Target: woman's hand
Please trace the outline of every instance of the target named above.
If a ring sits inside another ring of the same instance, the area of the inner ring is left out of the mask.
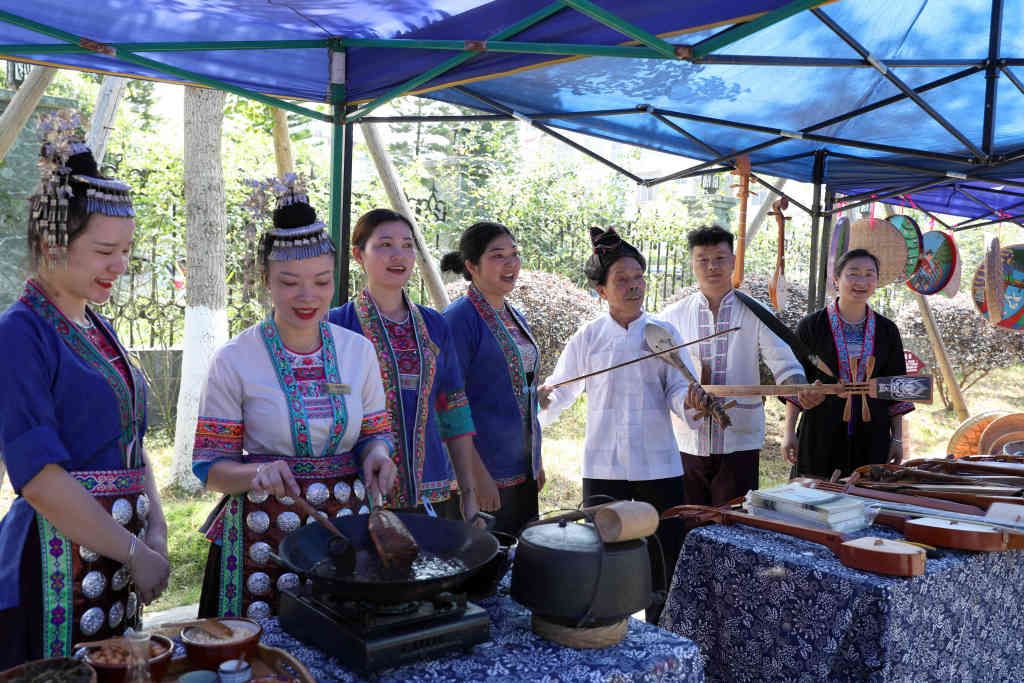
[[[783,437],[781,445],[781,450],[783,455],[788,462],[792,464],[796,464],[798,459],[798,441],[796,435],[792,432],[787,432]]]
[[[472,523],[477,528],[485,528],[486,525],[484,520],[477,517],[480,509],[474,490],[468,490],[460,495],[460,501],[461,513],[464,521]]]
[[[802,391],[797,393],[797,399],[801,407],[806,410],[809,410],[814,408],[821,404],[825,399],[825,393],[814,391]],[[821,384],[820,380],[816,380],[813,384],[817,385]]]
[[[363,462],[363,481],[371,494],[378,493],[385,497],[391,492],[395,484],[397,476],[397,469],[386,448],[371,447],[370,451],[365,456]]]
[[[139,600],[144,604],[148,604],[155,600],[166,588],[169,575],[169,563],[166,557],[139,540],[136,545],[133,555],[129,558],[128,567],[138,592]]]
[[[476,485],[475,497],[480,509],[487,512],[493,512],[499,510],[501,506],[500,493],[496,484],[486,467],[481,465],[477,468],[475,473]]]
[[[543,385],[538,388],[538,402],[542,410],[543,409],[547,409],[551,402],[550,394],[554,391],[554,387],[547,385]]]
[[[894,438],[890,441],[888,456],[888,462],[894,464],[901,464],[903,457],[903,448],[901,440]]]
[[[154,523],[151,520],[145,536],[145,545],[152,549],[165,558],[168,558],[167,537],[167,532],[166,525]]]
[[[266,492],[278,497],[290,496],[297,497],[301,495],[301,490],[287,462],[283,460],[278,460],[272,462],[260,464],[251,483],[251,490],[258,492]]]

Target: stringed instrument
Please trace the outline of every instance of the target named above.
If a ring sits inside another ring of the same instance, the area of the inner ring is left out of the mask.
[[[947,460],[933,460],[919,459],[902,462],[903,466],[933,472],[942,472],[952,474],[1004,475],[1017,476],[1024,476],[1024,463],[1020,462],[977,461]]]
[[[769,299],[771,304],[778,312],[782,313],[786,305],[788,284],[785,278],[785,222],[790,219],[784,215],[783,211],[788,208],[789,203],[787,197],[782,197],[772,203],[772,211],[767,214],[775,217],[778,231],[777,244],[777,257],[775,271],[769,283]]]
[[[735,169],[731,172],[738,177],[739,181],[734,187],[738,187],[737,196],[739,201],[737,230],[735,236],[735,266],[732,278],[732,286],[737,289],[743,281],[746,241],[748,200],[751,194],[750,188],[751,172],[750,160],[748,156],[742,155],[735,158]]]
[[[904,577],[919,576],[924,573],[926,553],[923,548],[897,540],[868,536],[849,540],[840,533],[759,517],[722,508],[694,505],[680,505],[662,512],[661,519],[680,518],[699,525],[714,524],[738,524],[780,533],[828,547],[844,566],[874,573]]]
[[[800,392],[810,392],[831,395],[865,395],[872,398],[887,400],[928,403],[932,403],[932,376],[905,376],[880,377],[854,383],[816,384],[750,385],[704,385],[704,389],[709,393],[716,396],[749,397],[794,395]]]

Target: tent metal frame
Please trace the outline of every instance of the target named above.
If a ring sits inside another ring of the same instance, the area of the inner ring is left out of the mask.
[[[820,8],[823,0],[794,0],[772,11],[732,25],[693,45],[674,43],[658,37],[587,0],[557,0],[484,40],[349,39],[335,38],[310,40],[102,43],[0,10],[0,22],[18,26],[59,41],[55,43],[0,45],[0,56],[16,59],[50,55],[98,53],[190,83],[217,88],[332,125],[330,231],[339,247],[336,270],[341,297],[347,298],[353,125],[357,123],[524,121],[645,187],[678,179],[723,172],[733,168],[736,157],[758,152],[794,139],[820,143],[818,150],[754,161],[755,171],[762,172],[787,161],[814,156],[812,206],[805,206],[757,175],[757,181],[811,215],[811,272],[808,284],[808,306],[818,303],[824,292],[825,264],[832,216],[871,202],[908,196],[928,188],[953,185],[953,190],[988,212],[950,226],[928,211],[924,212],[951,230],[964,230],[1006,221],[1021,224],[1024,215],[997,209],[973,193],[978,191],[1024,198],[1024,194],[1005,187],[1024,188],[1024,182],[998,177],[997,168],[1024,159],[1024,149],[998,155],[994,150],[998,80],[1002,74],[1024,95],[1024,84],[1010,67],[1024,66],[1024,57],[1001,57],[1003,0],[992,0],[988,49],[986,59],[879,59]],[[533,55],[556,58],[609,57],[627,59],[672,59],[691,63],[776,67],[873,68],[901,92],[794,131],[637,104],[633,107],[577,112],[519,112],[465,86],[446,86],[479,103],[487,113],[433,116],[369,116],[375,110],[398,97],[414,93],[459,66],[487,52]],[[143,56],[154,53],[253,49],[327,49],[330,55],[331,80],[326,113],[301,104],[234,85]],[[645,179],[583,146],[547,124],[562,121],[633,115],[649,116],[709,154],[713,158],[661,177]],[[965,147],[962,155],[850,139],[814,132],[908,99]],[[344,67],[348,50],[367,48],[430,50],[455,53],[445,61],[365,103],[348,102]],[[770,55],[755,56],[722,54],[721,49],[805,10],[813,14],[857,55],[849,58],[811,58]],[[986,80],[982,139],[979,147],[921,97],[924,93],[984,71]],[[628,41],[618,46],[514,41],[516,35],[565,10],[576,11],[622,34]],[[903,171],[912,177],[905,182],[845,197],[837,209],[837,187],[830,183],[825,167],[829,156]],[[769,139],[739,150],[718,150],[679,123],[685,121],[767,135]],[[893,70],[936,67],[959,68],[956,72],[911,89]],[[850,148],[947,164],[946,170],[848,154]]]

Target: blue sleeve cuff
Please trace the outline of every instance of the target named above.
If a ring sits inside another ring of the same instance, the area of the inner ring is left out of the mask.
[[[14,492],[20,495],[22,488],[30,481],[48,464],[57,464],[63,466],[71,460],[70,455],[55,429],[44,424],[28,430],[12,441],[5,444],[3,455]]]

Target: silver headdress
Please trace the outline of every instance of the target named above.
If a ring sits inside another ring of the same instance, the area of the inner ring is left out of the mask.
[[[40,183],[31,200],[33,204],[30,220],[30,228],[35,234],[41,247],[50,258],[60,259],[65,256],[69,241],[68,222],[72,200],[83,198],[75,194],[84,192],[84,213],[89,214],[96,213],[117,217],[133,217],[135,213],[130,200],[130,186],[118,180],[101,177],[89,148],[81,139],[81,125],[78,113],[71,110],[62,110],[52,114],[45,114],[40,117],[38,128],[42,143],[39,162],[41,172]]]
[[[276,196],[276,207],[273,213],[273,227],[267,232],[270,239],[268,261],[299,260],[336,252],[324,223],[318,220],[315,211],[310,205],[305,189],[296,174],[288,174],[282,179],[272,178],[265,181],[248,181],[253,190],[249,203],[251,209],[265,203],[268,189]]]

